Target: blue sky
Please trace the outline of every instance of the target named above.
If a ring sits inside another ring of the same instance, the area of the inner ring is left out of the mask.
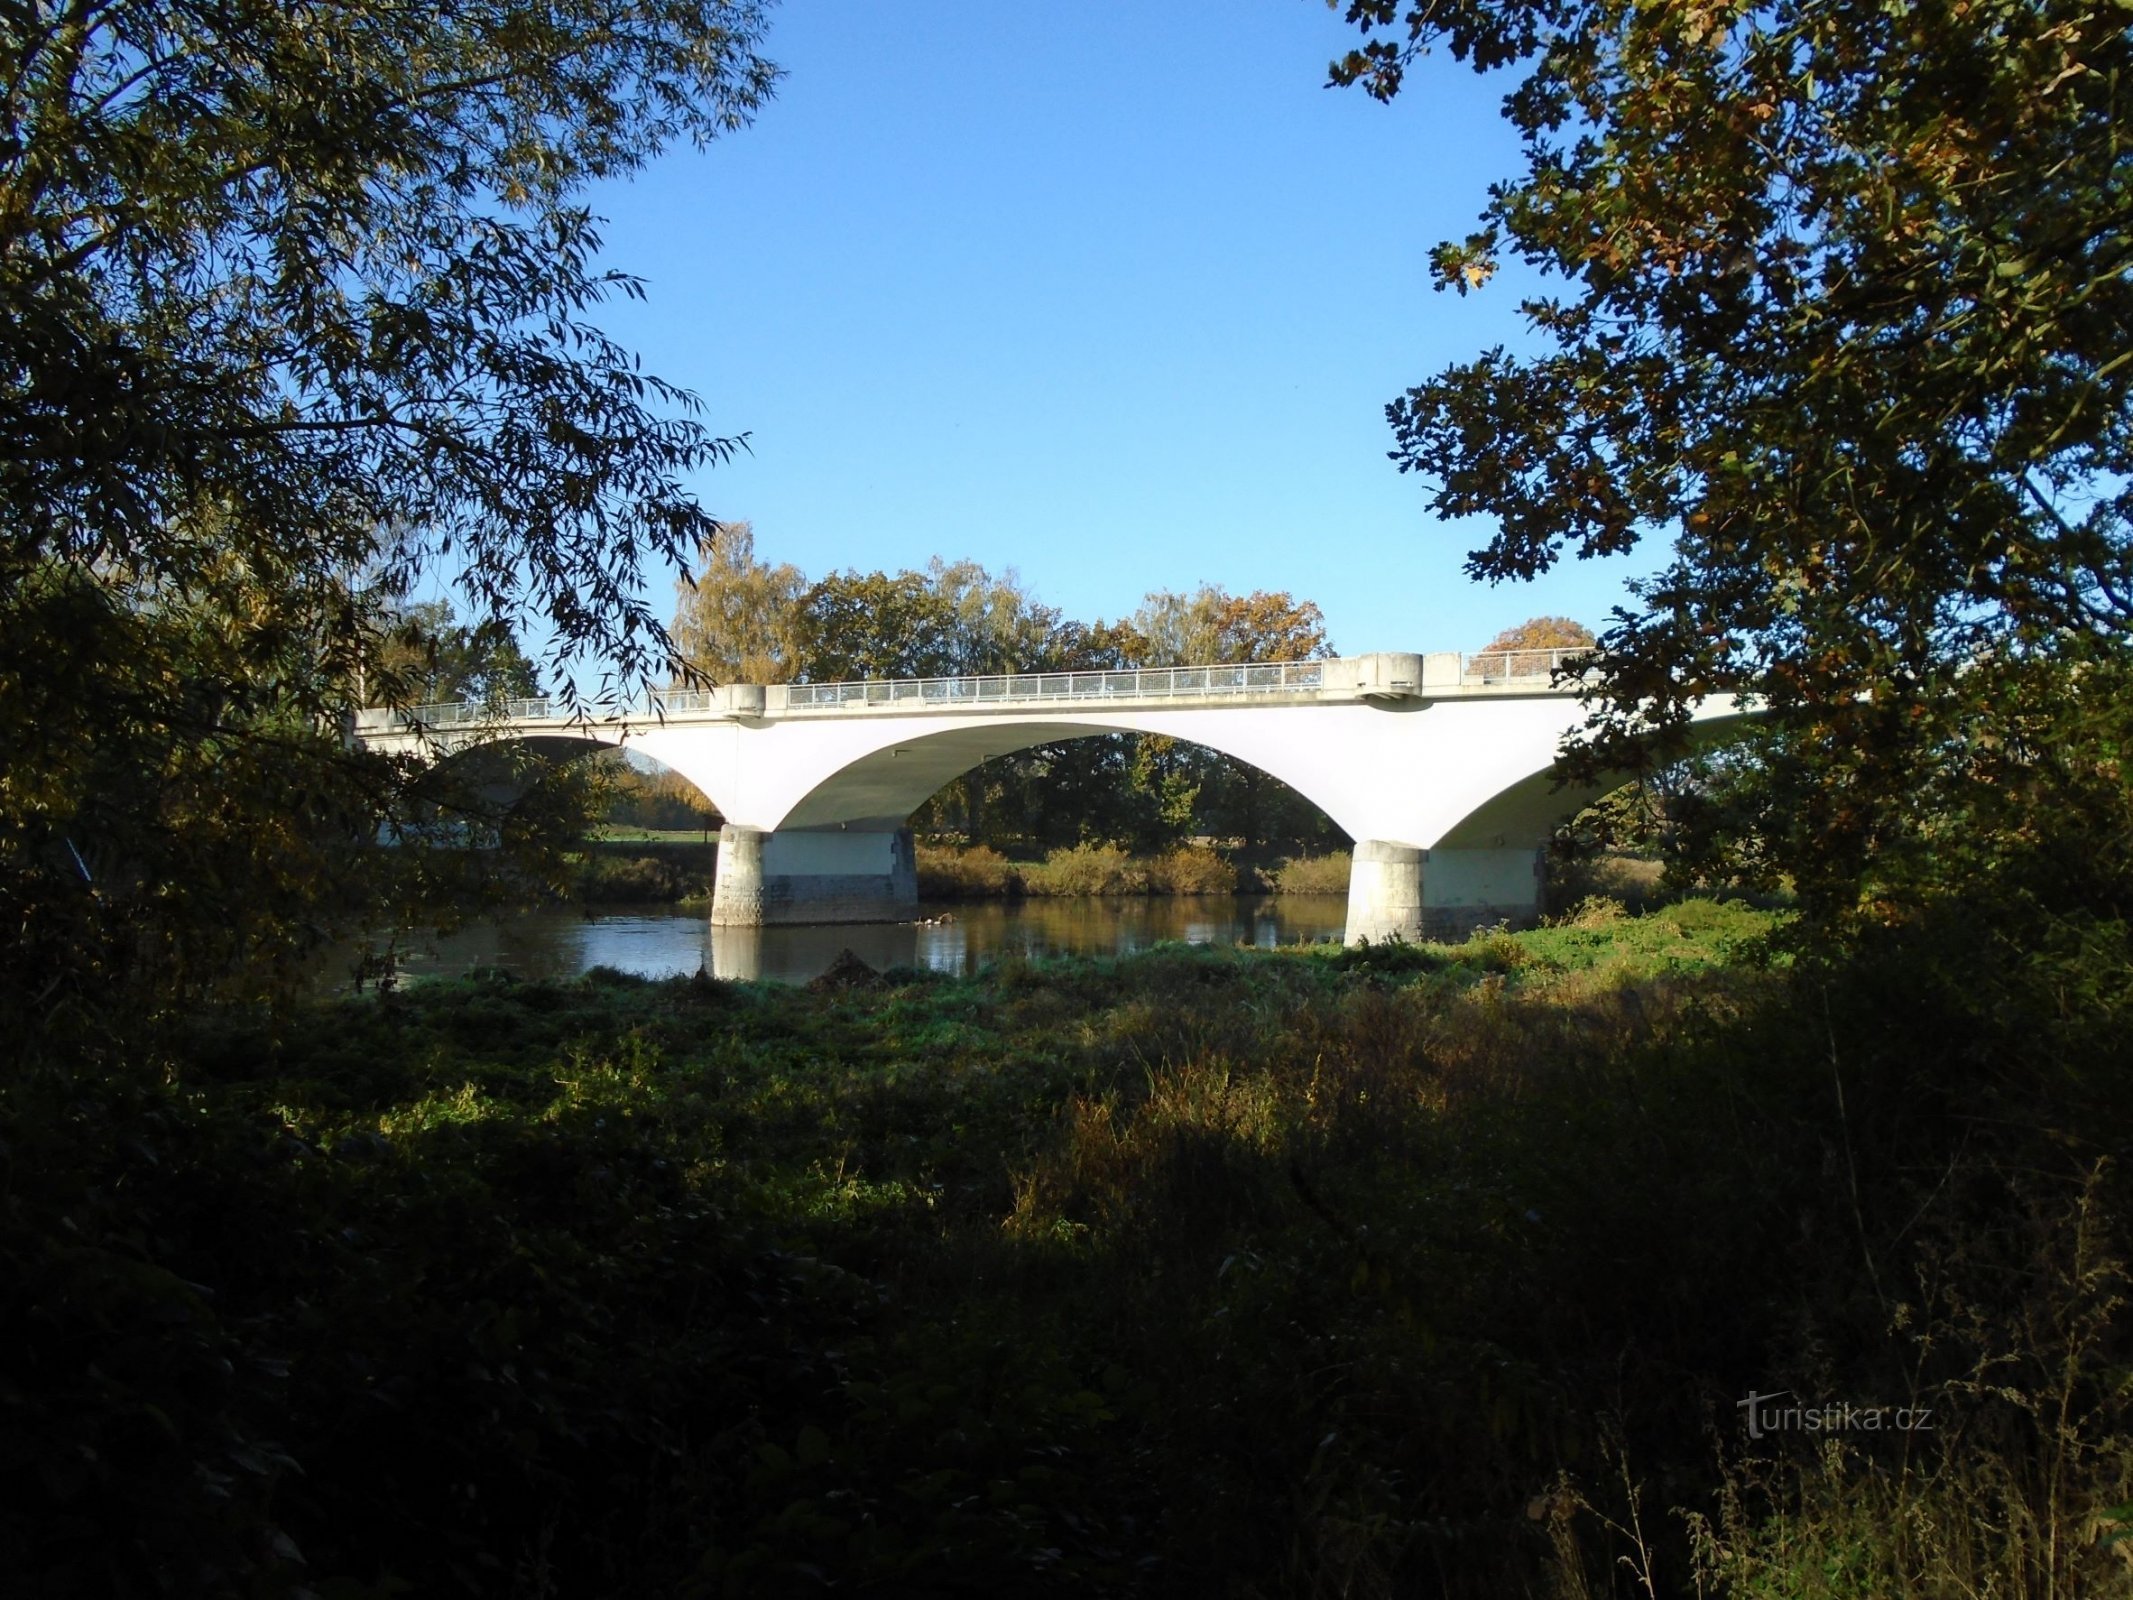
[[[714,515],[753,522],[759,553],[810,572],[919,566],[935,553],[1017,570],[1040,598],[1083,620],[1123,615],[1153,588],[1285,589],[1320,602],[1340,650],[1476,648],[1500,627],[1548,611],[1597,622],[1660,553],[1567,566],[1536,585],[1474,586],[1460,567],[1486,529],[1443,525],[1388,460],[1384,403],[1443,365],[1520,336],[1514,275],[1467,299],[1433,293],[1425,280],[1429,246],[1470,230],[1490,179],[1513,171],[1515,151],[1492,89],[1446,58],[1426,65],[1394,106],[1322,87],[1325,65],[1350,36],[1321,0],[793,0],[775,14],[767,51],[788,73],[757,125],[705,149],[672,151],[631,183],[593,191],[613,264],[647,279],[648,301],[609,305],[601,318],[661,375],[699,394],[714,431],[749,434],[752,452],[695,485]]]

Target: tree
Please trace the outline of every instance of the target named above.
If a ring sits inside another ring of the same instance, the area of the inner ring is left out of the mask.
[[[936,557],[921,571],[834,574],[808,588],[799,601],[800,663],[813,682],[857,678],[906,678],[994,674],[1043,669],[1057,652],[1066,625],[1057,610],[1037,603],[1011,568],[997,577],[970,559],[948,562]]]
[[[808,589],[801,602],[800,640],[803,671],[809,681],[830,682],[870,679],[910,679],[951,675],[959,656],[954,607],[919,573],[907,571],[895,575],[846,571],[819,580]]]
[[[619,752],[604,752],[593,760],[603,767],[606,784],[605,822],[611,826],[667,831],[698,830],[707,834],[719,819],[716,807],[696,785],[664,766],[644,772]]]
[[[1231,596],[1218,590],[1213,616],[1214,660],[1221,662],[1288,662],[1321,659],[1332,653],[1321,610],[1315,602],[1294,600],[1287,592],[1255,591],[1247,596]]]
[[[1558,616],[1539,616],[1500,631],[1479,653],[1487,653],[1535,650],[1590,649],[1596,642],[1596,636],[1589,628],[1569,618]]]
[[[340,729],[363,690],[403,700],[420,686],[386,662],[395,609],[426,570],[449,567],[477,631],[531,613],[545,621],[561,655],[603,654],[629,683],[664,663],[666,640],[638,593],[645,565],[693,552],[714,528],[682,480],[735,448],[682,416],[693,400],[649,375],[588,320],[604,296],[640,292],[634,279],[596,267],[597,224],[573,195],[589,181],[625,174],[675,138],[701,140],[746,121],[771,88],[754,0],[648,0],[623,14],[594,3],[291,7],[114,0],[101,6],[31,8],[3,31],[5,139],[0,146],[0,694],[7,737],[0,758],[0,988],[42,1017],[82,984],[141,980],[161,994],[313,937],[327,906],[361,903],[348,877],[409,798],[412,773],[345,746]]]
[[[1492,349],[1416,387],[1389,408],[1401,469],[1422,474],[1440,513],[1492,517],[1498,532],[1468,562],[1477,578],[1519,578],[1670,533],[1674,556],[1605,632],[1596,718],[1571,765],[1587,773],[1661,761],[1684,748],[1688,708],[1708,695],[1749,694],[1761,708],[1768,803],[1737,810],[1817,909],[1836,915],[1885,898],[1889,864],[1916,857],[1924,796],[2007,732],[1980,691],[1996,674],[2051,661],[2102,693],[2133,629],[2133,367],[2122,346],[2133,315],[2133,186],[2118,95],[2133,66],[2123,7],[2100,0],[1793,0],[1757,7],[1630,0],[1469,0],[1404,10],[1393,0],[1353,0],[1347,13],[1366,38],[1332,73],[1389,98],[1420,53],[1440,44],[1478,68],[1522,65],[1504,110],[1524,141],[1524,170],[1496,186],[1478,232],[1433,253],[1438,289],[1474,293],[1510,255],[1554,280],[1523,305],[1536,353]]]
[[[1282,591],[1236,596],[1217,586],[1204,584],[1191,596],[1159,591],[1147,595],[1131,623],[1147,642],[1140,665],[1167,665],[1298,661],[1324,657],[1332,653],[1319,606]],[[1166,793],[1188,795],[1191,826],[1241,843],[1247,854],[1257,855],[1274,838],[1325,843],[1330,830],[1318,810],[1265,772],[1210,749],[1174,746],[1164,739],[1133,769],[1163,783]],[[1174,801],[1156,809],[1159,816],[1177,818],[1181,809]]]
[[[671,630],[675,658],[683,681],[773,684],[792,681],[802,672],[801,605],[809,586],[803,572],[786,562],[773,566],[756,558],[752,525],[744,521],[721,524],[700,569],[687,579]]]
[[[997,577],[970,559],[950,563],[936,557],[927,566],[925,580],[949,617],[946,654],[954,674],[1003,674],[1043,669],[1055,653],[1064,619],[1056,609],[1037,602],[1011,567]]]
[[[380,650],[379,668],[390,677],[403,677],[414,686],[413,697],[423,703],[498,702],[539,696],[538,674],[508,622],[496,618],[477,625],[458,623],[448,599],[405,607],[390,624]]]
[[[1167,591],[1150,592],[1133,615],[1129,624],[1146,643],[1136,665],[1156,666],[1309,660],[1331,653],[1321,611],[1313,601],[1298,602],[1285,592],[1256,591],[1248,596],[1235,596],[1218,586],[1204,584],[1191,595]]]

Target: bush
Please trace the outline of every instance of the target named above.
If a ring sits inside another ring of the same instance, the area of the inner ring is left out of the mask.
[[[649,856],[620,859],[596,856],[587,858],[582,864],[575,884],[576,898],[589,903],[666,902],[683,898],[681,887],[668,863]]]
[[[1146,868],[1149,892],[1177,894],[1234,894],[1238,888],[1238,873],[1235,867],[1210,848],[1200,845],[1179,845],[1148,862]]]
[[[1663,862],[1619,853],[1611,853],[1580,859],[1559,859],[1551,855],[1545,863],[1547,903],[1571,907],[1596,898],[1616,900],[1630,913],[1640,913],[1663,899]]]
[[[1280,894],[1331,894],[1348,892],[1352,854],[1342,851],[1318,857],[1301,857],[1283,861],[1271,875],[1273,891]]]
[[[1627,909],[1620,900],[1605,895],[1592,895],[1582,900],[1570,911],[1556,921],[1554,925],[1590,932],[1606,931],[1614,928],[1628,918]]]
[[[1041,865],[1025,873],[1028,893],[1049,896],[1134,894],[1148,891],[1147,869],[1114,844],[1085,844],[1051,851]]]
[[[989,846],[979,845],[965,849],[923,844],[916,847],[918,891],[924,900],[1014,897],[1025,892],[1022,876],[1014,863]]]

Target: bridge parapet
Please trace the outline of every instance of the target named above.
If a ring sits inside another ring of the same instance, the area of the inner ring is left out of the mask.
[[[661,690],[601,721],[620,724],[801,719],[830,716],[1019,710],[1040,707],[1091,709],[1128,703],[1151,707],[1380,703],[1505,694],[1575,693],[1576,683],[1558,684],[1555,676],[1586,651],[1526,650],[1475,654],[1382,652],[1313,661],[1047,672]],[[587,720],[582,709],[559,697],[447,704],[359,712],[355,732],[367,742],[388,741],[422,730],[447,737],[503,728],[564,727]]]
[[[1342,681],[1336,661],[1295,662],[963,676],[912,680],[874,680],[774,686],[767,691],[766,714],[836,711],[881,707],[905,710],[955,709],[1040,703],[1080,703],[1124,700],[1196,702],[1301,698],[1320,701],[1338,692]]]

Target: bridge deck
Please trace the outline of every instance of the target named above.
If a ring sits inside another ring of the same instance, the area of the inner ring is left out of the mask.
[[[1582,650],[1532,650],[1476,654],[1379,655],[1300,662],[981,675],[904,680],[873,680],[662,691],[606,720],[677,722],[890,712],[986,712],[1042,706],[1086,708],[1130,702],[1167,705],[1316,704],[1377,700],[1456,698],[1476,695],[1574,693],[1577,685],[1557,683],[1556,674]],[[525,724],[566,725],[583,719],[581,710],[558,698],[546,697],[497,703],[457,702],[413,707],[401,713],[381,707],[360,712],[357,731],[364,737],[392,736],[418,724],[433,730]]]

